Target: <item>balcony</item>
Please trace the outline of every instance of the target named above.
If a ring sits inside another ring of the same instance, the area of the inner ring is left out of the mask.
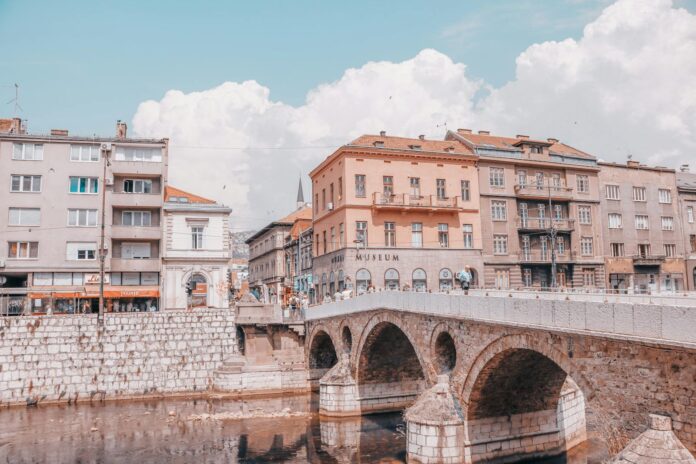
[[[515,184],[515,192],[518,197],[527,199],[544,200],[548,200],[549,196],[553,200],[559,200],[568,201],[572,199],[573,188],[562,186],[539,186],[529,183],[531,184]]]
[[[520,262],[534,264],[551,264],[551,251],[546,251],[531,249],[533,250],[524,251],[520,252],[519,257]],[[562,254],[556,253],[556,263],[570,263],[575,261],[576,253],[568,250],[567,250]]]
[[[661,255],[635,255],[632,257],[634,266],[660,266],[665,260],[665,256]]]
[[[558,232],[570,232],[574,230],[574,226],[575,220],[567,218],[555,219],[557,218],[548,218],[528,217],[526,218],[519,218],[517,221],[517,228],[522,231],[540,231],[549,229],[553,223],[553,225]]]
[[[111,260],[110,271],[115,272],[160,272],[160,258],[142,259],[134,259],[112,258]]]
[[[112,174],[121,176],[123,175],[158,176],[162,175],[165,168],[163,162],[126,161],[112,160],[111,165]]]
[[[122,239],[129,240],[133,239],[144,240],[157,240],[161,239],[161,230],[159,226],[136,226],[114,225],[111,230],[113,239]]]
[[[162,195],[158,193],[147,194],[143,193],[134,193],[114,192],[110,195],[112,207],[125,207],[148,208],[160,208],[163,203]]]
[[[415,196],[407,194],[398,194],[386,195],[382,192],[374,192],[372,198],[372,204],[373,208],[382,209],[407,210],[426,210],[432,212],[438,211],[445,212],[455,212],[464,208],[461,204],[460,197],[455,197],[439,198],[435,195]]]

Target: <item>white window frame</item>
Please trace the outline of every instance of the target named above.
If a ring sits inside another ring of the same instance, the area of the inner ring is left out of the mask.
[[[581,237],[580,241],[581,253],[582,256],[593,256],[594,250],[593,242],[593,238],[591,237]]]
[[[72,209],[68,209],[68,220],[67,225],[70,227],[98,227],[98,210],[94,209],[74,209],[70,208]]]
[[[649,230],[649,216],[647,215],[635,215],[635,229],[638,230]],[[642,228],[641,225],[645,225]]]
[[[438,240],[440,248],[449,248],[449,227],[447,223],[438,223]]]
[[[115,149],[115,153],[114,157],[115,161],[153,162],[162,162],[162,147],[149,147],[117,146]]]
[[[464,201],[470,201],[471,197],[470,180],[461,180],[461,200]]]
[[[646,188],[644,187],[638,186],[634,186],[633,189],[633,201],[640,202],[646,202],[647,200]]]
[[[99,162],[101,153],[100,146],[98,145],[76,144],[70,146],[70,161],[75,162]]]
[[[612,242],[610,245],[610,252],[612,257],[621,257],[625,256],[625,246],[623,242]]]
[[[578,205],[578,223],[587,225],[592,223],[591,212],[591,206],[585,205]]]
[[[585,175],[577,175],[576,178],[577,191],[580,193],[585,193],[589,192],[589,176]]]
[[[658,190],[658,199],[659,203],[664,204],[670,204],[672,203],[672,199],[671,190],[669,189],[665,189],[661,188],[659,189]]]
[[[491,200],[491,217],[493,221],[507,221],[507,200]]]
[[[504,234],[493,234],[493,255],[508,255],[508,236]]]
[[[462,224],[463,236],[463,249],[473,249],[474,245],[473,244],[473,224]]]
[[[71,261],[95,261],[97,258],[97,242],[66,242],[66,260]]]
[[[68,191],[70,194],[81,195],[95,195],[99,194],[99,181],[98,177],[74,176],[69,176],[69,187]],[[77,179],[78,190],[83,179],[86,180],[86,191],[82,192],[78,191],[73,191],[72,190],[73,179]],[[95,191],[92,191],[92,187],[95,187]]]
[[[616,184],[605,184],[605,198],[608,200],[612,200],[616,201],[621,199],[621,192],[620,185]]]
[[[366,174],[355,174],[355,196],[358,198],[362,198],[366,197]]]
[[[609,213],[608,216],[608,228],[611,229],[621,229],[622,227],[622,214],[618,213]]]
[[[148,227],[152,226],[152,215],[150,211],[131,210],[122,211],[122,225],[132,227]]]
[[[12,160],[31,161],[41,161],[44,159],[43,154],[43,144],[38,143],[34,143],[26,142],[28,143],[15,142],[14,144],[13,142]],[[27,147],[32,146],[31,157],[28,157],[29,151]],[[19,154],[16,148],[21,147],[20,152],[19,150]],[[36,155],[38,147],[39,156]]]
[[[121,247],[121,259],[152,259],[152,252],[150,243],[146,242],[122,242]],[[127,254],[133,256],[125,256],[124,249],[129,250]]]
[[[670,216],[662,216],[661,219],[661,226],[662,230],[667,231],[673,231],[674,229],[674,218]]]
[[[124,179],[123,190],[124,193],[143,194],[148,194],[152,193],[153,183],[151,179]],[[129,181],[133,187],[131,191],[126,190],[126,185]],[[147,185],[150,188],[146,188]]]
[[[368,246],[368,238],[367,221],[356,221],[355,225],[356,237],[356,242],[364,248]]]
[[[411,222],[411,244],[412,248],[423,248],[423,224],[420,222]]]
[[[384,223],[385,237],[385,247],[396,247],[396,223],[388,221]]]
[[[39,241],[8,241],[8,259],[27,260],[39,259]],[[12,244],[16,244],[16,248],[17,252],[14,256],[11,253]],[[27,256],[22,256],[22,247],[25,251]],[[32,252],[31,251],[33,247],[35,251],[35,256],[31,256]]]
[[[204,244],[205,226],[201,225],[191,225],[191,248],[194,250],[200,250],[204,248]]]
[[[10,188],[10,192],[15,193],[41,193],[42,185],[42,175],[34,175],[12,174],[11,177]],[[25,179],[29,179],[30,188],[27,190],[24,189],[25,185]],[[15,179],[18,179],[19,185],[19,189],[14,189],[13,186]]]
[[[505,188],[505,172],[504,168],[494,167],[489,167],[489,186],[496,188]]]
[[[687,222],[690,223],[694,223],[694,208],[691,206],[687,206],[687,211],[686,209],[687,215]]]
[[[9,207],[8,212],[8,226],[40,226],[41,222],[41,212],[40,208]],[[31,221],[29,216],[36,214],[36,221]],[[13,217],[13,212],[15,213],[14,218]],[[16,220],[12,220],[16,218]]]
[[[677,254],[676,249],[676,244],[666,244],[662,245],[664,246],[665,257],[670,258],[676,257]]]

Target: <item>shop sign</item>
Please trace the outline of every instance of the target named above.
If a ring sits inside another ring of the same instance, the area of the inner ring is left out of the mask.
[[[85,273],[84,278],[84,284],[87,285],[98,285],[100,282],[100,274],[98,273]],[[110,277],[108,273],[104,273],[104,283],[109,285],[110,281]]]
[[[399,261],[399,254],[379,253],[357,253],[355,256],[356,261]]]

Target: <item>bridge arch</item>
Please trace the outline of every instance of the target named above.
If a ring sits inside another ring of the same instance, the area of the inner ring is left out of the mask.
[[[474,361],[465,380],[461,397],[467,420],[468,443],[475,455],[476,445],[482,443],[500,443],[491,455],[474,456],[474,460],[481,459],[496,459],[515,454],[531,457],[559,454],[581,443],[586,440],[585,399],[591,392],[585,379],[574,367],[570,358],[542,338],[537,338],[526,335],[512,335],[500,338],[486,347]],[[538,441],[543,444],[530,454],[521,444],[521,439],[531,434],[541,437]]]
[[[307,353],[308,358],[307,365],[309,369],[309,373],[310,381],[318,381],[332,367],[338,362],[338,354],[334,340],[330,334],[329,329],[322,324],[320,324],[314,327],[309,338]]]

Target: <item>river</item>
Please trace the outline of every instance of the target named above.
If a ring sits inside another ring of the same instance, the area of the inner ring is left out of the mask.
[[[104,463],[226,463],[401,463],[405,462],[405,446],[404,425],[400,413],[376,414],[354,419],[328,420],[316,414],[316,396],[302,395],[279,398],[239,400],[221,399],[171,399],[144,401],[128,401],[70,405],[44,405],[0,410],[0,463]],[[573,450],[569,455],[544,461],[545,464],[599,464],[605,456],[592,442]],[[281,411],[299,415],[288,417],[264,417]],[[224,417],[245,418],[219,420]]]

